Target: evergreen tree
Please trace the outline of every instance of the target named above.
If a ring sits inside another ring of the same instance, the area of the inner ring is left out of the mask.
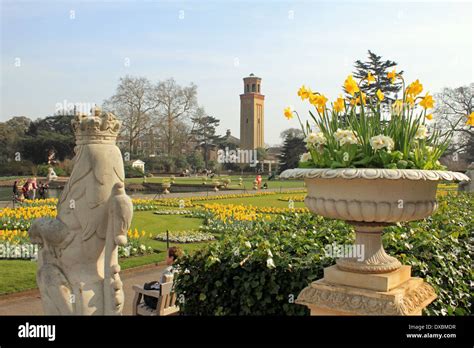
[[[357,60],[354,65],[355,69],[353,73],[354,78],[361,80],[366,78],[369,72],[374,76],[376,82],[373,82],[369,85],[366,80],[362,82],[360,87],[361,91],[367,95],[367,97],[376,98],[376,92],[380,89],[385,95],[384,103],[389,103],[401,98],[401,95],[397,95],[402,87],[401,81],[399,79],[392,84],[389,78],[387,78],[387,73],[393,70],[397,64],[396,62],[388,60],[382,60],[382,57],[369,50],[368,51],[368,60],[366,61]],[[399,74],[403,74],[403,71],[397,72]]]
[[[297,168],[299,161],[300,157],[306,150],[305,143],[303,137],[294,135],[290,133],[290,134],[286,135],[283,146],[283,150],[280,156],[280,172],[281,172],[287,169]]]
[[[216,117],[210,116],[206,114],[203,108],[198,108],[198,109],[194,117],[191,119],[193,123],[193,128],[191,131],[191,136],[193,136],[199,147],[203,149],[204,162],[207,169],[209,159],[209,150],[214,147],[216,147],[221,139],[221,137],[216,134],[216,127],[218,127],[220,122]]]

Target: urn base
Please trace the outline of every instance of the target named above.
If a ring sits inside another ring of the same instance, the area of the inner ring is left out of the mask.
[[[432,287],[421,278],[411,277],[407,281],[388,291],[380,291],[338,284],[330,283],[325,279],[321,279],[312,283],[301,292],[295,303],[307,306],[310,310],[312,315],[375,315],[379,316],[388,315],[421,315],[423,310],[437,297]]]

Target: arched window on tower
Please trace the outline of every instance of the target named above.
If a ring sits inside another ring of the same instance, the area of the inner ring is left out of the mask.
[[[257,92],[260,93],[260,84],[257,84]]]
[[[252,92],[256,92],[256,85],[254,84],[252,84]]]
[[[246,86],[246,91],[247,93],[250,92],[250,86],[248,83]]]

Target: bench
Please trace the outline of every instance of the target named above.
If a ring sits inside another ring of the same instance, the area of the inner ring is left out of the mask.
[[[133,289],[135,292],[133,303],[133,315],[142,316],[160,316],[175,315],[179,313],[179,308],[176,304],[176,294],[172,290],[173,286],[173,282],[166,278],[167,282],[161,284],[161,290],[145,290],[143,286],[133,285]],[[145,295],[157,298],[157,304],[156,308],[152,308],[146,305],[142,298]]]

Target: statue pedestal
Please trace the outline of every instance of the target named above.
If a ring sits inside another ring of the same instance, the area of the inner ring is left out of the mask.
[[[422,309],[429,305],[436,297],[434,289],[421,278],[411,277],[411,266],[403,266],[395,271],[382,274],[365,274],[343,271],[335,265],[324,269],[325,277],[312,283],[299,294],[296,303],[307,306],[311,311],[311,315],[422,315]]]

